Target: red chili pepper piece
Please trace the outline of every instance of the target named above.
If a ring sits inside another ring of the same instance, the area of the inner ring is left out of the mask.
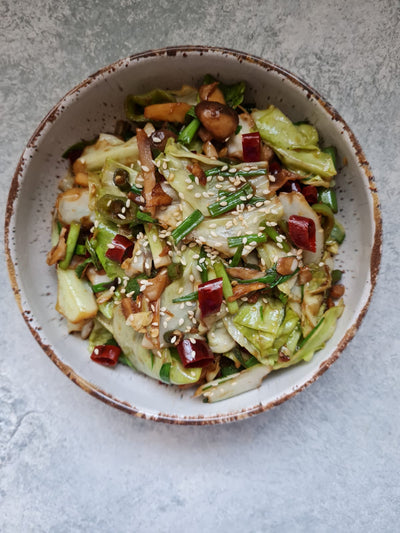
[[[243,161],[248,162],[260,161],[261,144],[261,140],[259,132],[252,133],[242,134]]]
[[[222,278],[217,278],[212,280],[205,282],[199,285],[198,290],[198,298],[201,314],[203,318],[208,316],[219,312],[223,299]]]
[[[308,186],[303,186],[301,191],[307,201],[310,205],[314,204],[318,202],[318,192],[316,187],[312,185],[306,185]]]
[[[302,216],[293,215],[289,217],[288,223],[289,235],[294,245],[298,247],[312,252],[316,252],[316,231],[315,224],[313,220]]]
[[[119,263],[120,264],[127,258],[132,256],[134,246],[133,242],[124,236],[119,234],[117,234],[112,241],[112,247],[107,249],[105,256],[110,259]]]
[[[113,345],[100,345],[95,347],[90,357],[95,362],[104,366],[111,367],[115,366],[118,362],[119,357],[121,353],[121,348],[117,346]]]
[[[185,368],[198,367],[203,367],[214,361],[214,355],[207,344],[202,340],[198,339],[194,339],[194,342],[188,339],[184,339],[178,344],[177,348],[181,361]]]
[[[281,165],[275,160],[276,161],[272,161],[269,165],[269,170],[268,168],[269,174],[275,175],[274,176],[279,173],[282,169]]]

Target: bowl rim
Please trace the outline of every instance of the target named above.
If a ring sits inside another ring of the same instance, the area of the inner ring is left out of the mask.
[[[29,140],[19,160],[12,180],[6,205],[4,237],[7,267],[12,288],[18,307],[31,333],[46,354],[67,377],[86,392],[105,403],[139,418],[179,425],[203,425],[218,424],[241,420],[268,410],[286,401],[310,385],[331,366],[354,336],[366,313],[375,287],[381,260],[382,232],[382,221],[376,185],[369,165],[358,141],[351,129],[334,107],[325,100],[320,94],[301,78],[276,64],[266,59],[229,48],[198,45],[180,45],[153,49],[137,53],[118,60],[98,70],[71,89],[58,101],[41,121]],[[264,404],[262,403],[224,414],[208,415],[182,416],[160,412],[156,414],[142,411],[129,403],[118,399],[80,376],[68,365],[59,359],[52,347],[41,337],[41,329],[32,325],[31,311],[22,305],[21,290],[18,283],[18,272],[12,258],[12,251],[11,233],[14,228],[11,223],[18,201],[21,178],[25,165],[29,160],[29,152],[35,145],[38,138],[49,122],[53,122],[61,111],[63,104],[82,88],[87,86],[103,75],[117,70],[123,66],[144,59],[154,57],[183,55],[194,52],[202,55],[208,53],[231,57],[241,62],[253,63],[269,71],[275,71],[306,92],[308,98],[312,98],[327,111],[333,120],[340,123],[347,133],[360,167],[366,178],[372,199],[375,228],[370,263],[370,290],[364,306],[353,323],[347,330],[329,358],[322,363],[316,373],[302,385],[274,400]]]

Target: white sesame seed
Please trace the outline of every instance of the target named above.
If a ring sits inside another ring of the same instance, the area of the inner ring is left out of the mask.
[[[184,324],[184,318],[180,318],[178,322],[178,325],[181,326]]]
[[[161,139],[155,136],[152,137],[153,142],[158,143],[162,142],[161,141]]]
[[[142,170],[146,172],[149,172],[150,169],[146,166],[144,165],[142,165]]]

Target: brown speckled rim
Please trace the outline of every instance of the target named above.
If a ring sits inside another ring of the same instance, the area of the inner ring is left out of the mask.
[[[262,58],[225,48],[198,46],[175,46],[139,53],[118,61],[97,71],[67,93],[53,108],[41,122],[29,141],[26,148],[19,161],[11,185],[6,208],[5,229],[5,246],[8,271],[14,295],[21,313],[34,338],[53,362],[76,384],[91,395],[110,405],[139,418],[182,425],[195,425],[218,424],[241,420],[268,410],[292,397],[312,383],[330,367],[354,336],[367,310],[375,286],[381,258],[382,232],[382,224],[378,197],[375,182],[367,160],[353,132],[335,109],[316,91],[301,79],[281,67]],[[238,411],[210,416],[179,416],[160,412],[156,414],[146,413],[129,404],[114,397],[76,374],[74,370],[60,360],[50,345],[42,338],[40,328],[32,325],[31,311],[23,307],[16,269],[12,259],[10,243],[11,223],[18,197],[20,182],[25,165],[29,158],[27,152],[34,147],[44,129],[62,113],[62,106],[71,96],[103,75],[117,70],[123,66],[143,59],[158,56],[186,56],[193,53],[204,54],[216,54],[255,64],[268,71],[274,71],[290,81],[304,91],[307,97],[319,103],[334,120],[341,124],[348,136],[352,145],[359,164],[367,179],[373,204],[375,231],[370,265],[371,285],[367,301],[355,321],[347,331],[330,357],[320,365],[319,369],[307,382],[276,400],[265,404],[261,403]]]

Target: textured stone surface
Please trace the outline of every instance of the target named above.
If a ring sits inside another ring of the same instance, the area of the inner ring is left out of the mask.
[[[380,277],[369,311],[357,335],[334,366],[305,392],[270,412],[237,424],[204,428],[167,426],[133,419],[100,403],[79,390],[46,358],[29,333],[14,303],[4,268],[0,271],[1,297],[0,420],[0,530],[5,533],[40,531],[59,533],[74,531],[120,532],[175,531],[285,532],[320,531],[397,531],[400,512],[400,414],[400,400],[399,281],[399,200],[400,77],[399,8],[398,1],[255,1],[239,2],[118,1],[27,2],[3,0],[0,6],[1,189],[0,204],[3,217],[9,183],[21,151],[38,122],[69,88],[107,63],[141,50],[175,44],[203,44],[230,47],[261,55],[295,72],[326,96],[353,128],[372,166],[381,200],[384,220],[384,252]]]

